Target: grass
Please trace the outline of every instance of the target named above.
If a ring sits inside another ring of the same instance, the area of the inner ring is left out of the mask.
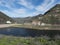
[[[42,36],[40,37],[18,37],[12,36],[2,35],[4,36],[0,37],[0,45],[60,45],[60,39],[51,40],[51,38]]]

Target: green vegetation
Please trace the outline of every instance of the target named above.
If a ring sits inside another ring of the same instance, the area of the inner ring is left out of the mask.
[[[0,36],[0,45],[60,45],[60,39],[54,39],[54,40],[50,38],[45,36],[44,38],[44,36],[38,37],[18,37],[10,36],[2,35],[4,36]]]
[[[54,16],[55,15],[52,15],[48,16],[50,15],[46,15],[42,18],[42,22],[47,23],[45,24],[50,24],[54,25],[55,24],[59,24],[59,20],[60,22],[59,18]]]

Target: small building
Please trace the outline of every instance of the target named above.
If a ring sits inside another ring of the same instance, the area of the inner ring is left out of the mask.
[[[45,26],[46,24],[45,23],[41,23],[41,26]]]
[[[7,24],[11,24],[13,22],[9,21],[6,21]]]
[[[37,20],[33,20],[32,23],[32,25],[39,26],[45,26],[46,24],[41,21]]]
[[[35,20],[33,22],[32,20],[32,25],[36,25],[40,26],[41,25],[41,21]]]

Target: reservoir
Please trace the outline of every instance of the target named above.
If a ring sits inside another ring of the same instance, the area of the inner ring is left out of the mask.
[[[45,35],[50,37],[54,37],[56,35],[60,35],[60,31],[58,30],[41,30],[33,29],[21,28],[14,27],[11,27],[7,28],[0,28],[0,34],[9,35],[15,36],[28,37],[38,37],[42,35],[44,36]]]

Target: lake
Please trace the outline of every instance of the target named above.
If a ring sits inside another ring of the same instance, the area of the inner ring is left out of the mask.
[[[60,31],[58,30],[41,30],[33,29],[21,28],[14,27],[11,27],[7,28],[0,28],[0,34],[9,35],[18,36],[27,37],[31,36],[29,37],[38,37],[42,35],[44,36],[45,35],[50,37],[54,37],[56,35],[60,35]]]

